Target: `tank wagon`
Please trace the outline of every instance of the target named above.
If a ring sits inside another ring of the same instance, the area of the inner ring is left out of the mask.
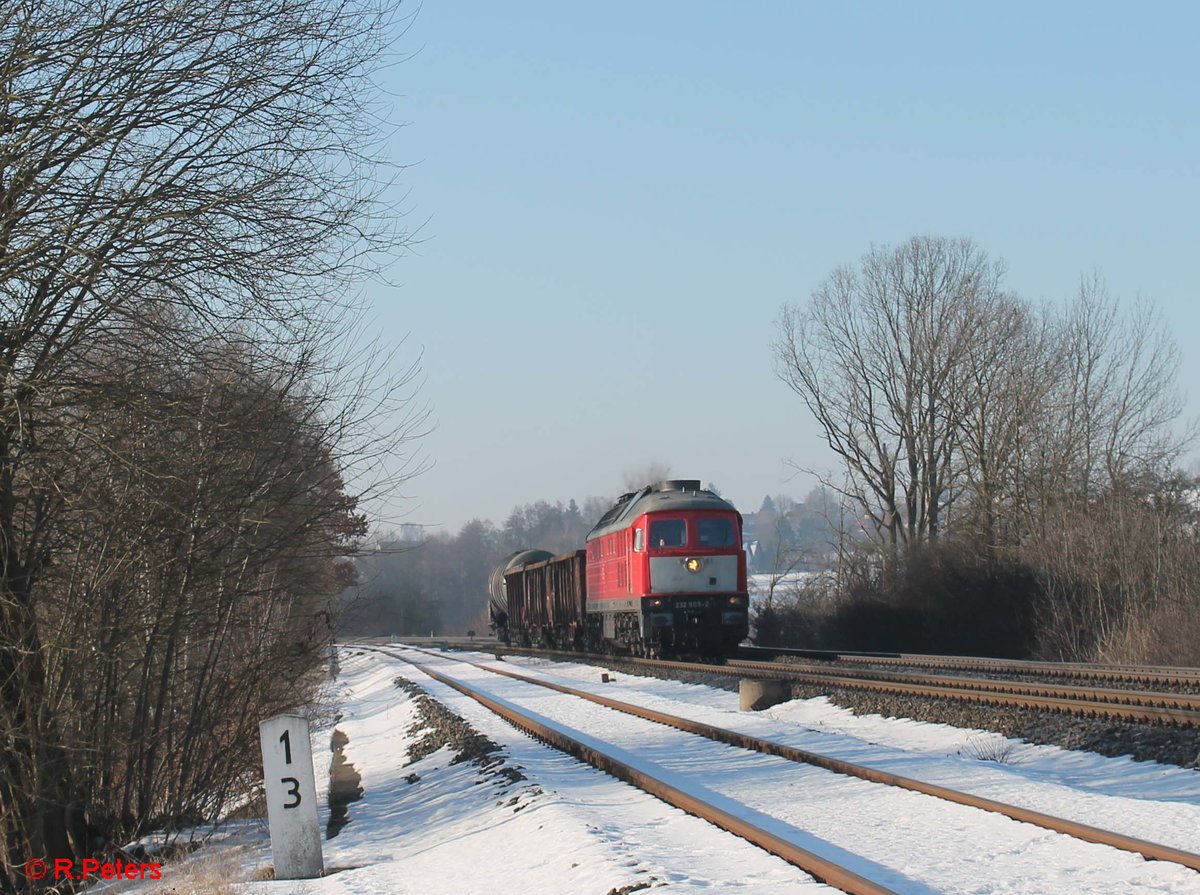
[[[640,656],[687,652],[714,655],[730,651],[749,633],[746,561],[742,546],[742,517],[732,505],[693,480],[667,480],[621,496],[587,536],[585,548],[553,557],[544,551],[525,550],[509,555],[491,576],[489,602],[491,626],[502,642],[555,648],[628,651]]]

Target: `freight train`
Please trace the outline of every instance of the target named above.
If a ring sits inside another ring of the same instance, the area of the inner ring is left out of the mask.
[[[742,517],[731,504],[693,480],[668,480],[623,495],[587,535],[586,548],[555,556],[543,550],[521,550],[507,557],[492,574],[489,587],[490,625],[501,642],[559,649],[626,652],[643,656],[678,654],[722,655],[731,652],[748,634],[747,562],[742,546]]]

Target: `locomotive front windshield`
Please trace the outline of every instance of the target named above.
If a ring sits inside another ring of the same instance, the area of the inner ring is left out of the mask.
[[[728,518],[700,518],[698,526],[699,547],[730,547],[735,545],[735,536],[732,521]]]
[[[727,516],[717,516],[709,517],[702,516],[690,520],[693,526],[689,537],[689,528],[688,521],[683,519],[658,519],[650,521],[648,542],[651,548],[682,548],[690,546],[694,548],[727,548],[736,546],[736,531],[732,519]]]
[[[686,526],[684,520],[680,519],[653,520],[650,525],[650,535],[649,542],[652,547],[686,547]]]

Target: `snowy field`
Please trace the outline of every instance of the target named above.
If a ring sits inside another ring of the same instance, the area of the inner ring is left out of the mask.
[[[478,705],[396,658],[347,650],[337,688],[348,744],[343,752],[362,774],[363,799],[349,806],[350,825],[325,845],[326,867],[347,868],[315,882],[245,882],[230,889],[248,895],[391,893],[430,895],[561,893],[600,895],[645,883],[656,892],[816,893],[834,891],[768,854],[522,735]],[[706,741],[449,661],[448,656],[415,658],[550,718],[564,728],[606,740],[681,780],[780,819],[800,844],[838,860],[854,854],[857,870],[902,893],[1200,893],[1200,874],[912,793],[893,790]],[[603,685],[596,666],[552,664],[538,659],[508,659],[504,664],[528,674],[875,767],[1193,851],[1200,851],[1200,773],[1173,767],[1022,744],[985,732],[869,716],[859,718],[820,699],[798,700],[755,715],[737,712],[737,694],[705,687],[623,675]],[[521,770],[522,781],[468,762],[453,764],[448,748],[408,764],[409,729],[417,717],[414,699],[392,683],[399,674],[419,685],[501,747],[505,767]],[[239,847],[216,853],[230,880],[245,879],[271,862],[261,829],[238,829]],[[328,730],[314,734],[319,789],[327,785]],[[159,891],[171,891],[176,868],[167,865]],[[470,654],[475,661],[495,662],[484,654]]]
[[[776,594],[791,594],[797,586],[801,585],[812,579],[828,573],[804,571],[793,571],[786,574],[777,576],[765,573],[752,574],[748,576],[748,586],[752,596],[764,599],[770,589],[771,583],[775,581]]]

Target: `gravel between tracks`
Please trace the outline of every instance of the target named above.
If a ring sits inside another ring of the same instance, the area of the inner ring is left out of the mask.
[[[1200,770],[1200,734],[1194,729],[1097,720],[1025,709],[1004,708],[953,700],[939,700],[843,688],[791,684],[793,698],[828,697],[831,702],[861,715],[871,714],[987,730],[1034,744],[1054,745],[1066,749],[1096,752],[1108,756],[1128,755],[1139,761],[1152,760]],[[671,679],[737,691],[739,679],[723,674],[659,670],[640,665],[613,662],[625,673]]]

